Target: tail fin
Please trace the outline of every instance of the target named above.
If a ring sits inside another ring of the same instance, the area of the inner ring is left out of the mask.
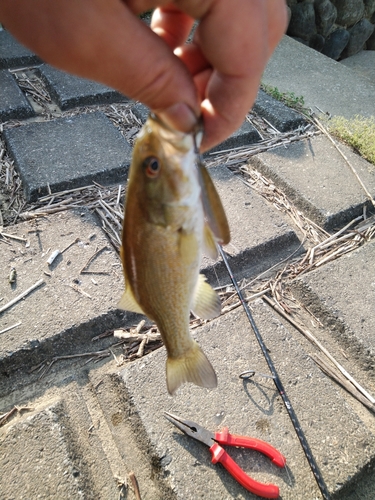
[[[192,347],[184,357],[176,358],[172,358],[168,357],[166,365],[167,386],[169,394],[173,395],[180,385],[186,382],[191,382],[199,386],[209,388],[213,388],[217,387],[217,379],[216,374],[211,364],[197,343],[193,341],[194,342]]]

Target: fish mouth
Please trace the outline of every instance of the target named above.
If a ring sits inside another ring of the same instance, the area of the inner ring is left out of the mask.
[[[186,133],[172,128],[154,113],[151,112],[149,116],[148,121],[154,133],[158,135],[162,141],[166,141],[179,151],[186,152],[193,149],[199,148],[203,135],[203,122],[201,118],[199,119],[197,124],[191,132]]]

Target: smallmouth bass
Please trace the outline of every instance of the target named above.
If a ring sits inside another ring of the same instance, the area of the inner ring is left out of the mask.
[[[190,335],[189,328],[190,310],[203,319],[210,319],[220,314],[221,308],[219,297],[199,272],[203,251],[213,258],[217,257],[216,243],[226,244],[230,241],[229,227],[219,196],[207,170],[199,160],[196,143],[201,133],[184,133],[170,129],[155,116],[151,114],[138,135],[134,148],[127,189],[121,253],[125,278],[125,291],[119,303],[119,308],[144,314],[157,324],[167,351],[166,375],[168,392],[172,395],[183,382],[191,382],[201,387],[213,388],[217,386],[217,379],[213,367],[197,343]]]

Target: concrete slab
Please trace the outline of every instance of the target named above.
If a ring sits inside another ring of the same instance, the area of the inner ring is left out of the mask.
[[[249,435],[269,442],[286,456],[288,469],[278,469],[260,454],[248,450],[228,449],[229,453],[245,471],[258,481],[276,483],[280,488],[280,497],[286,499],[313,499],[321,497],[287,413],[271,380],[255,378],[248,381],[241,381],[238,374],[251,368],[261,373],[268,373],[266,363],[261,353],[244,312],[238,309],[211,322],[194,333],[216,370],[218,377],[218,388],[211,391],[188,384],[182,387],[174,397],[168,396],[165,381],[165,350],[159,350],[124,369],[122,375],[129,399],[142,424],[143,430],[170,486],[178,498],[208,498],[222,499],[255,497],[243,489],[222,467],[212,465],[209,451],[205,446],[183,435],[163,418],[163,412],[167,411],[195,421],[214,431],[226,426],[234,433]],[[317,462],[333,498],[346,499],[342,486],[356,481],[375,457],[375,439],[363,423],[341,397],[337,389],[328,378],[324,376],[304,352],[299,343],[263,303],[257,302],[252,306],[255,319]],[[373,487],[362,500],[370,500],[375,490],[375,479]]]
[[[8,120],[15,119],[29,118],[29,117],[34,115],[34,111],[25,96],[20,89],[12,75],[6,70],[0,70],[0,86],[1,90],[0,97],[0,122],[4,122]]]
[[[124,182],[131,159],[131,147],[116,128],[101,111],[76,116],[57,119],[52,121],[26,124],[21,127],[13,128],[4,130],[4,137],[8,148],[22,179],[26,197],[28,201],[34,201],[40,196],[48,194],[48,184],[52,192],[88,185],[94,181],[104,184]]]
[[[20,366],[29,367],[36,365],[47,358],[77,351],[93,337],[109,329],[122,325],[127,313],[117,310],[117,303],[123,291],[123,280],[121,266],[118,256],[110,245],[97,223],[96,218],[83,208],[53,215],[33,221],[21,223],[8,229],[8,233],[25,239],[27,243],[9,238],[10,245],[1,244],[2,265],[0,271],[0,295],[3,299],[0,305],[2,307],[41,279],[45,282],[25,298],[0,314],[0,331],[18,323],[17,327],[1,334],[0,363],[2,373],[10,374]],[[62,251],[73,242],[75,243],[56,258],[50,267],[46,262],[53,251],[58,250]],[[103,249],[88,268],[93,274],[82,274],[81,271],[92,255]],[[17,275],[15,284],[10,284],[8,278],[12,267],[16,270]]]
[[[268,95],[263,90],[259,90],[253,109],[256,113],[267,120],[280,132],[286,132],[297,128],[302,125],[306,125],[306,121],[300,114]]]
[[[307,274],[294,282],[293,287],[294,292],[313,310],[323,323],[329,327],[329,331],[344,347],[346,352],[361,365],[374,377],[375,359],[375,295],[374,291],[375,285],[375,242],[369,242],[361,248],[327,264],[322,268]]]
[[[315,111],[317,106],[324,112],[328,112],[333,115],[340,115],[350,119],[356,115],[375,116],[375,82],[370,82],[365,76],[361,76],[356,72],[312,49],[285,35],[269,62],[263,76],[263,83],[276,87],[282,92],[293,92],[298,96],[303,96],[306,107],[312,107]]]
[[[367,203],[366,195],[344,160],[328,139],[323,136],[316,136],[311,139],[276,148],[260,154],[250,160],[252,164],[277,185],[282,188],[299,209],[303,211],[307,216],[328,230],[343,226],[363,211],[363,204]],[[372,195],[375,196],[375,167],[361,158],[344,145],[339,145]]]
[[[245,276],[255,276],[281,261],[294,252],[300,245],[300,240],[281,213],[275,211],[261,196],[243,183],[239,176],[234,175],[226,166],[218,166],[208,169],[211,175],[220,196],[226,212],[231,232],[231,243],[224,248],[230,253],[230,264],[238,279]],[[222,261],[215,262],[204,256],[202,267],[210,282],[215,286],[228,283],[227,271]]]
[[[59,409],[56,404],[31,416],[27,416],[17,425],[12,426],[0,436],[1,446],[0,461],[2,473],[0,477],[0,487],[3,499],[20,498],[67,498],[76,499],[81,498],[82,490],[79,471],[72,462],[68,446],[69,444],[64,437],[64,431],[59,420],[57,413]],[[39,480],[35,481],[36,470],[40,472]]]
[[[13,68],[36,65],[40,64],[42,61],[28,49],[19,43],[10,33],[5,30],[0,30],[0,69],[9,68]]]
[[[63,110],[67,110],[79,106],[95,104],[105,104],[117,102],[125,102],[129,99],[113,89],[92,81],[74,76],[47,65],[43,64],[38,68],[38,72],[45,83],[48,90],[52,98],[59,106]]]
[[[361,75],[367,77],[373,84],[375,81],[375,50],[364,50],[348,58],[341,60],[340,63]]]

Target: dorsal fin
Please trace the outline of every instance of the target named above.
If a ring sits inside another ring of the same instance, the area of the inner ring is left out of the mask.
[[[215,186],[208,171],[201,161],[198,161],[198,169],[200,182],[202,193],[202,201],[205,214],[209,226],[218,242],[219,243],[224,245],[229,243],[230,239],[230,233],[229,226],[225,212]]]

